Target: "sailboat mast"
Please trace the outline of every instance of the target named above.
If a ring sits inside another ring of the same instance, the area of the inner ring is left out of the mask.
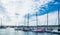
[[[60,20],[59,15],[60,11],[59,13],[59,6],[58,8],[58,23],[60,26],[59,22],[59,18]]]
[[[48,11],[47,13],[47,30],[48,28]]]
[[[59,6],[58,7],[58,31],[60,31],[60,17]]]
[[[37,30],[38,28],[38,22],[37,11],[36,13],[36,20]]]
[[[29,26],[29,12],[28,15],[28,21],[27,26]]]

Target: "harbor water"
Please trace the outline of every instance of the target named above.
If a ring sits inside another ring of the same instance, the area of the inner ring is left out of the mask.
[[[28,31],[20,31],[22,30],[16,31],[12,28],[8,28],[6,29],[0,29],[0,35],[60,35],[60,34],[54,33],[50,33],[44,32],[42,33],[41,31],[41,33]]]

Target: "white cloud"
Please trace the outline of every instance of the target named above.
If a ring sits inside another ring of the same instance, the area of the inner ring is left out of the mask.
[[[28,12],[33,14],[33,13],[38,11],[39,7],[42,5],[44,5],[52,1],[53,0],[40,0],[36,2],[33,1],[35,0],[2,0],[2,2],[5,6],[7,8],[7,12],[9,12],[11,16],[14,15],[15,12],[18,12],[19,13],[23,16],[28,13]],[[37,6],[37,7],[36,8],[36,6]]]
[[[29,13],[32,14],[36,12],[39,12],[37,11],[41,8],[38,7],[42,7],[41,6],[46,4],[52,1],[53,0],[40,0],[36,2],[35,2],[32,0],[1,0],[1,3],[3,3],[3,5],[6,9],[6,13],[7,11],[6,15],[7,13],[6,17],[8,14],[8,16],[10,19],[11,20],[7,22],[5,18],[3,22],[5,26],[6,25],[15,25],[15,23],[18,25],[16,22],[18,21],[19,24],[23,25],[22,22],[23,24],[25,19],[24,16]],[[14,14],[17,13],[19,14],[19,17],[17,18],[16,19],[17,15]],[[33,21],[33,23],[34,23],[34,22]]]

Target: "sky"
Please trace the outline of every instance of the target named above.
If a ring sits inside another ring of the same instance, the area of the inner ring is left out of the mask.
[[[38,24],[38,25],[47,25],[47,14],[48,14],[48,25],[58,25],[58,8],[60,8],[60,0],[0,0],[0,25],[1,25],[1,23],[2,23],[2,25],[14,25],[14,26],[17,25],[18,26],[18,25],[21,26],[22,25],[26,26],[28,24],[28,14],[29,14],[29,26],[36,26]],[[36,20],[36,13],[37,13],[37,19],[38,19],[38,23],[36,23],[37,22]],[[1,21],[2,20],[2,22]],[[59,10],[60,10],[60,9]]]

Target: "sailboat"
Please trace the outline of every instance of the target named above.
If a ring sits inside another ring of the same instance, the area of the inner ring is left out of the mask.
[[[36,13],[36,21],[37,29],[33,30],[33,32],[44,32],[44,30],[40,29],[38,29],[38,23],[37,12]]]
[[[2,25],[2,17],[1,20],[1,24],[0,29],[6,29],[6,27]]]
[[[28,15],[28,20],[26,28],[23,28],[23,31],[31,31],[31,29],[29,27],[29,12]],[[26,23],[26,20],[25,21]]]
[[[59,33],[60,35],[60,23],[59,25],[60,21],[60,17],[59,6],[58,7],[58,22],[59,26],[58,24],[58,29],[52,31],[52,33]]]
[[[47,27],[45,31],[46,32],[51,32],[51,30],[48,30],[48,11],[47,13]]]
[[[58,24],[58,29],[48,30],[48,13],[47,15],[47,28],[46,32],[56,33],[60,33],[59,30],[60,32],[60,27],[59,29],[60,25],[59,26]],[[59,15],[60,17],[59,12],[59,6],[58,9],[58,23],[59,25],[59,18],[60,20]]]
[[[60,31],[60,17],[59,6],[58,8],[58,25],[59,23],[58,27],[58,31]]]

